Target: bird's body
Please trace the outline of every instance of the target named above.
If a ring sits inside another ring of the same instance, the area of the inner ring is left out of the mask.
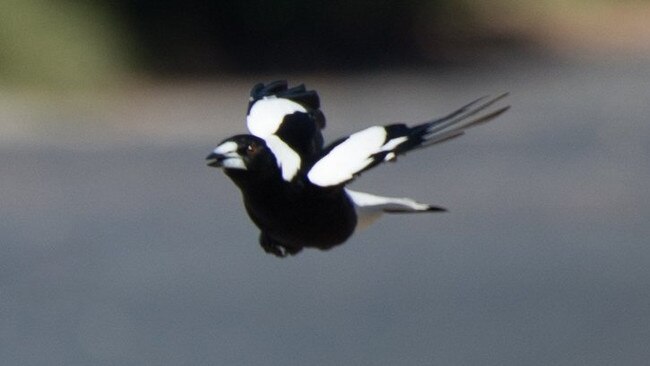
[[[350,198],[341,189],[321,189],[310,184],[305,186],[293,184],[281,180],[279,172],[262,180],[252,180],[240,170],[227,170],[227,174],[241,190],[246,211],[251,219],[261,231],[260,243],[266,251],[280,255],[296,253],[304,247],[312,247],[325,250],[342,243],[353,233],[357,222],[354,206]]]
[[[251,135],[238,135],[225,140],[208,157],[211,166],[221,167],[241,191],[247,213],[261,231],[260,244],[267,252],[280,256],[296,254],[306,246],[324,250],[343,243],[358,229],[377,219],[383,213],[410,213],[444,211],[443,208],[419,203],[407,198],[382,197],[346,189],[345,185],[364,171],[386,161],[394,161],[397,156],[412,150],[432,145],[462,135],[465,129],[496,117],[509,108],[504,107],[489,113],[480,114],[505,95],[480,103],[481,99],[471,103],[444,117],[410,127],[404,124],[374,126],[358,132],[324,147],[321,131],[326,122],[316,92],[306,90],[304,86],[288,88],[286,82],[275,82],[267,85],[259,84],[253,88],[248,110],[247,123]]]

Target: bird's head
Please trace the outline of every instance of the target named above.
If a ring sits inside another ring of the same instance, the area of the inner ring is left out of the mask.
[[[275,176],[279,174],[279,170],[274,155],[268,147],[263,139],[257,137],[252,135],[236,135],[221,142],[206,159],[208,160],[208,166],[220,168],[223,168],[225,173],[234,180],[243,179],[250,177],[260,178],[266,176]]]

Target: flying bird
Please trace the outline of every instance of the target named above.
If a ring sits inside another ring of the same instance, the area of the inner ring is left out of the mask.
[[[410,126],[403,123],[373,126],[339,139],[324,147],[322,132],[326,124],[317,92],[300,85],[289,88],[286,81],[278,81],[267,84],[257,84],[251,90],[246,120],[249,134],[241,134],[223,140],[207,158],[209,166],[221,168],[241,191],[245,208],[250,218],[260,230],[259,243],[266,252],[281,257],[298,254],[305,247],[326,250],[343,243],[356,231],[368,225],[385,213],[411,213],[444,212],[446,208],[417,202],[409,198],[385,197],[351,190],[345,187],[362,173],[384,162],[395,161],[398,156],[414,150],[434,145],[461,136],[469,128],[491,120],[508,110],[510,106],[496,107],[496,103],[506,97],[507,93],[492,98],[486,97],[480,98],[442,117]]]

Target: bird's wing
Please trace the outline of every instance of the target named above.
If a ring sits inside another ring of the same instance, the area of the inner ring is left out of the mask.
[[[410,127],[404,124],[393,124],[385,126],[374,126],[358,132],[335,142],[323,150],[321,157],[314,164],[307,173],[307,177],[313,184],[324,187],[340,185],[352,180],[361,173],[385,161],[391,161],[400,155],[412,150],[429,146],[461,136],[466,129],[491,120],[508,110],[509,106],[502,107],[494,110],[488,108],[508,95],[506,93],[493,98],[482,97],[443,117]]]
[[[414,213],[437,212],[443,212],[447,210],[442,207],[419,203],[409,198],[404,198],[384,197],[362,192],[354,191],[346,188],[345,191],[354,204],[358,222],[357,225],[357,230],[365,228],[380,217],[384,213]]]
[[[307,162],[311,163],[321,153],[323,145],[323,139],[321,131],[325,126],[325,118],[320,109],[320,101],[316,91],[306,89],[304,85],[288,88],[286,81],[276,81],[266,85],[262,84],[255,85],[251,91],[247,117],[247,126],[250,133],[265,140],[267,144],[274,154],[282,171],[283,178],[288,181],[294,177],[303,164]]]
[[[313,90],[307,90],[303,84],[288,89],[287,81],[276,81],[266,85],[262,84],[255,85],[251,90],[247,116],[247,126],[251,134],[263,138],[269,135],[274,134],[280,137],[290,145],[305,145],[304,141],[318,140],[312,143],[320,151],[323,143],[321,131],[325,126],[325,118],[320,109],[320,101],[317,92]],[[297,151],[304,146],[296,146]]]

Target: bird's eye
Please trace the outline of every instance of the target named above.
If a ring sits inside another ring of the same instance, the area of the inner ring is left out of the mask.
[[[249,144],[246,149],[246,150],[249,155],[254,154],[256,153],[258,148],[256,144]]]

